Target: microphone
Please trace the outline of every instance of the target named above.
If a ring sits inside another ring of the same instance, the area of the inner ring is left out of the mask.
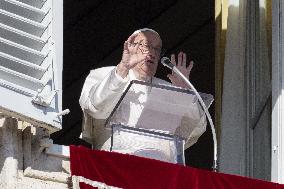
[[[162,57],[161,62],[163,65],[164,66],[165,66],[172,70],[175,66],[175,65],[171,63],[170,59],[167,57]]]
[[[185,77],[173,63],[171,63],[170,59],[167,57],[162,57],[161,62],[162,64],[170,69],[177,74],[180,78],[186,82],[188,86],[192,89],[194,93],[197,97],[206,115],[210,125],[213,138],[214,149],[213,158],[213,169],[216,173],[218,170],[218,160],[217,141],[216,133],[215,129],[214,124],[206,106],[203,100],[195,88],[188,79],[188,78]]]

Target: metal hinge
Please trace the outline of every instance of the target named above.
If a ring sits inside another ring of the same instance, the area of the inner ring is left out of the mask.
[[[57,90],[53,90],[50,95],[46,97],[40,95],[42,94],[39,92],[32,98],[32,102],[39,105],[46,107],[50,106],[51,103],[53,99],[57,93],[58,92]]]

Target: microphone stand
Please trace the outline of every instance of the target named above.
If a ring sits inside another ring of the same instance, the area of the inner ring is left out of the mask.
[[[217,146],[217,141],[215,128],[211,117],[205,104],[201,97],[195,88],[187,78],[178,70],[176,66],[172,65],[168,66],[170,65],[165,64],[162,62],[163,65],[173,70],[179,77],[183,79],[186,83],[193,91],[197,97],[201,105],[204,110],[208,120],[211,127],[212,134],[213,138],[214,147],[213,166],[212,168],[214,172],[216,172],[218,171]]]

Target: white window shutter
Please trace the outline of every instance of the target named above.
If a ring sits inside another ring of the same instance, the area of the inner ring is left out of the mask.
[[[29,122],[35,125],[48,128],[52,132],[61,129],[62,117],[58,115],[62,110],[62,73],[63,51],[63,0],[0,0],[0,112]]]

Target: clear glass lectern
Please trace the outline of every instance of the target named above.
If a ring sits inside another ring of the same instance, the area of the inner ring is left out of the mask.
[[[113,110],[106,122],[106,127],[112,128],[111,151],[136,155],[139,156],[168,162],[184,164],[184,145],[194,128],[205,115],[200,105],[196,96],[192,91],[167,85],[160,85],[134,80],[132,80]],[[211,105],[213,99],[213,95],[200,93],[207,107]]]

